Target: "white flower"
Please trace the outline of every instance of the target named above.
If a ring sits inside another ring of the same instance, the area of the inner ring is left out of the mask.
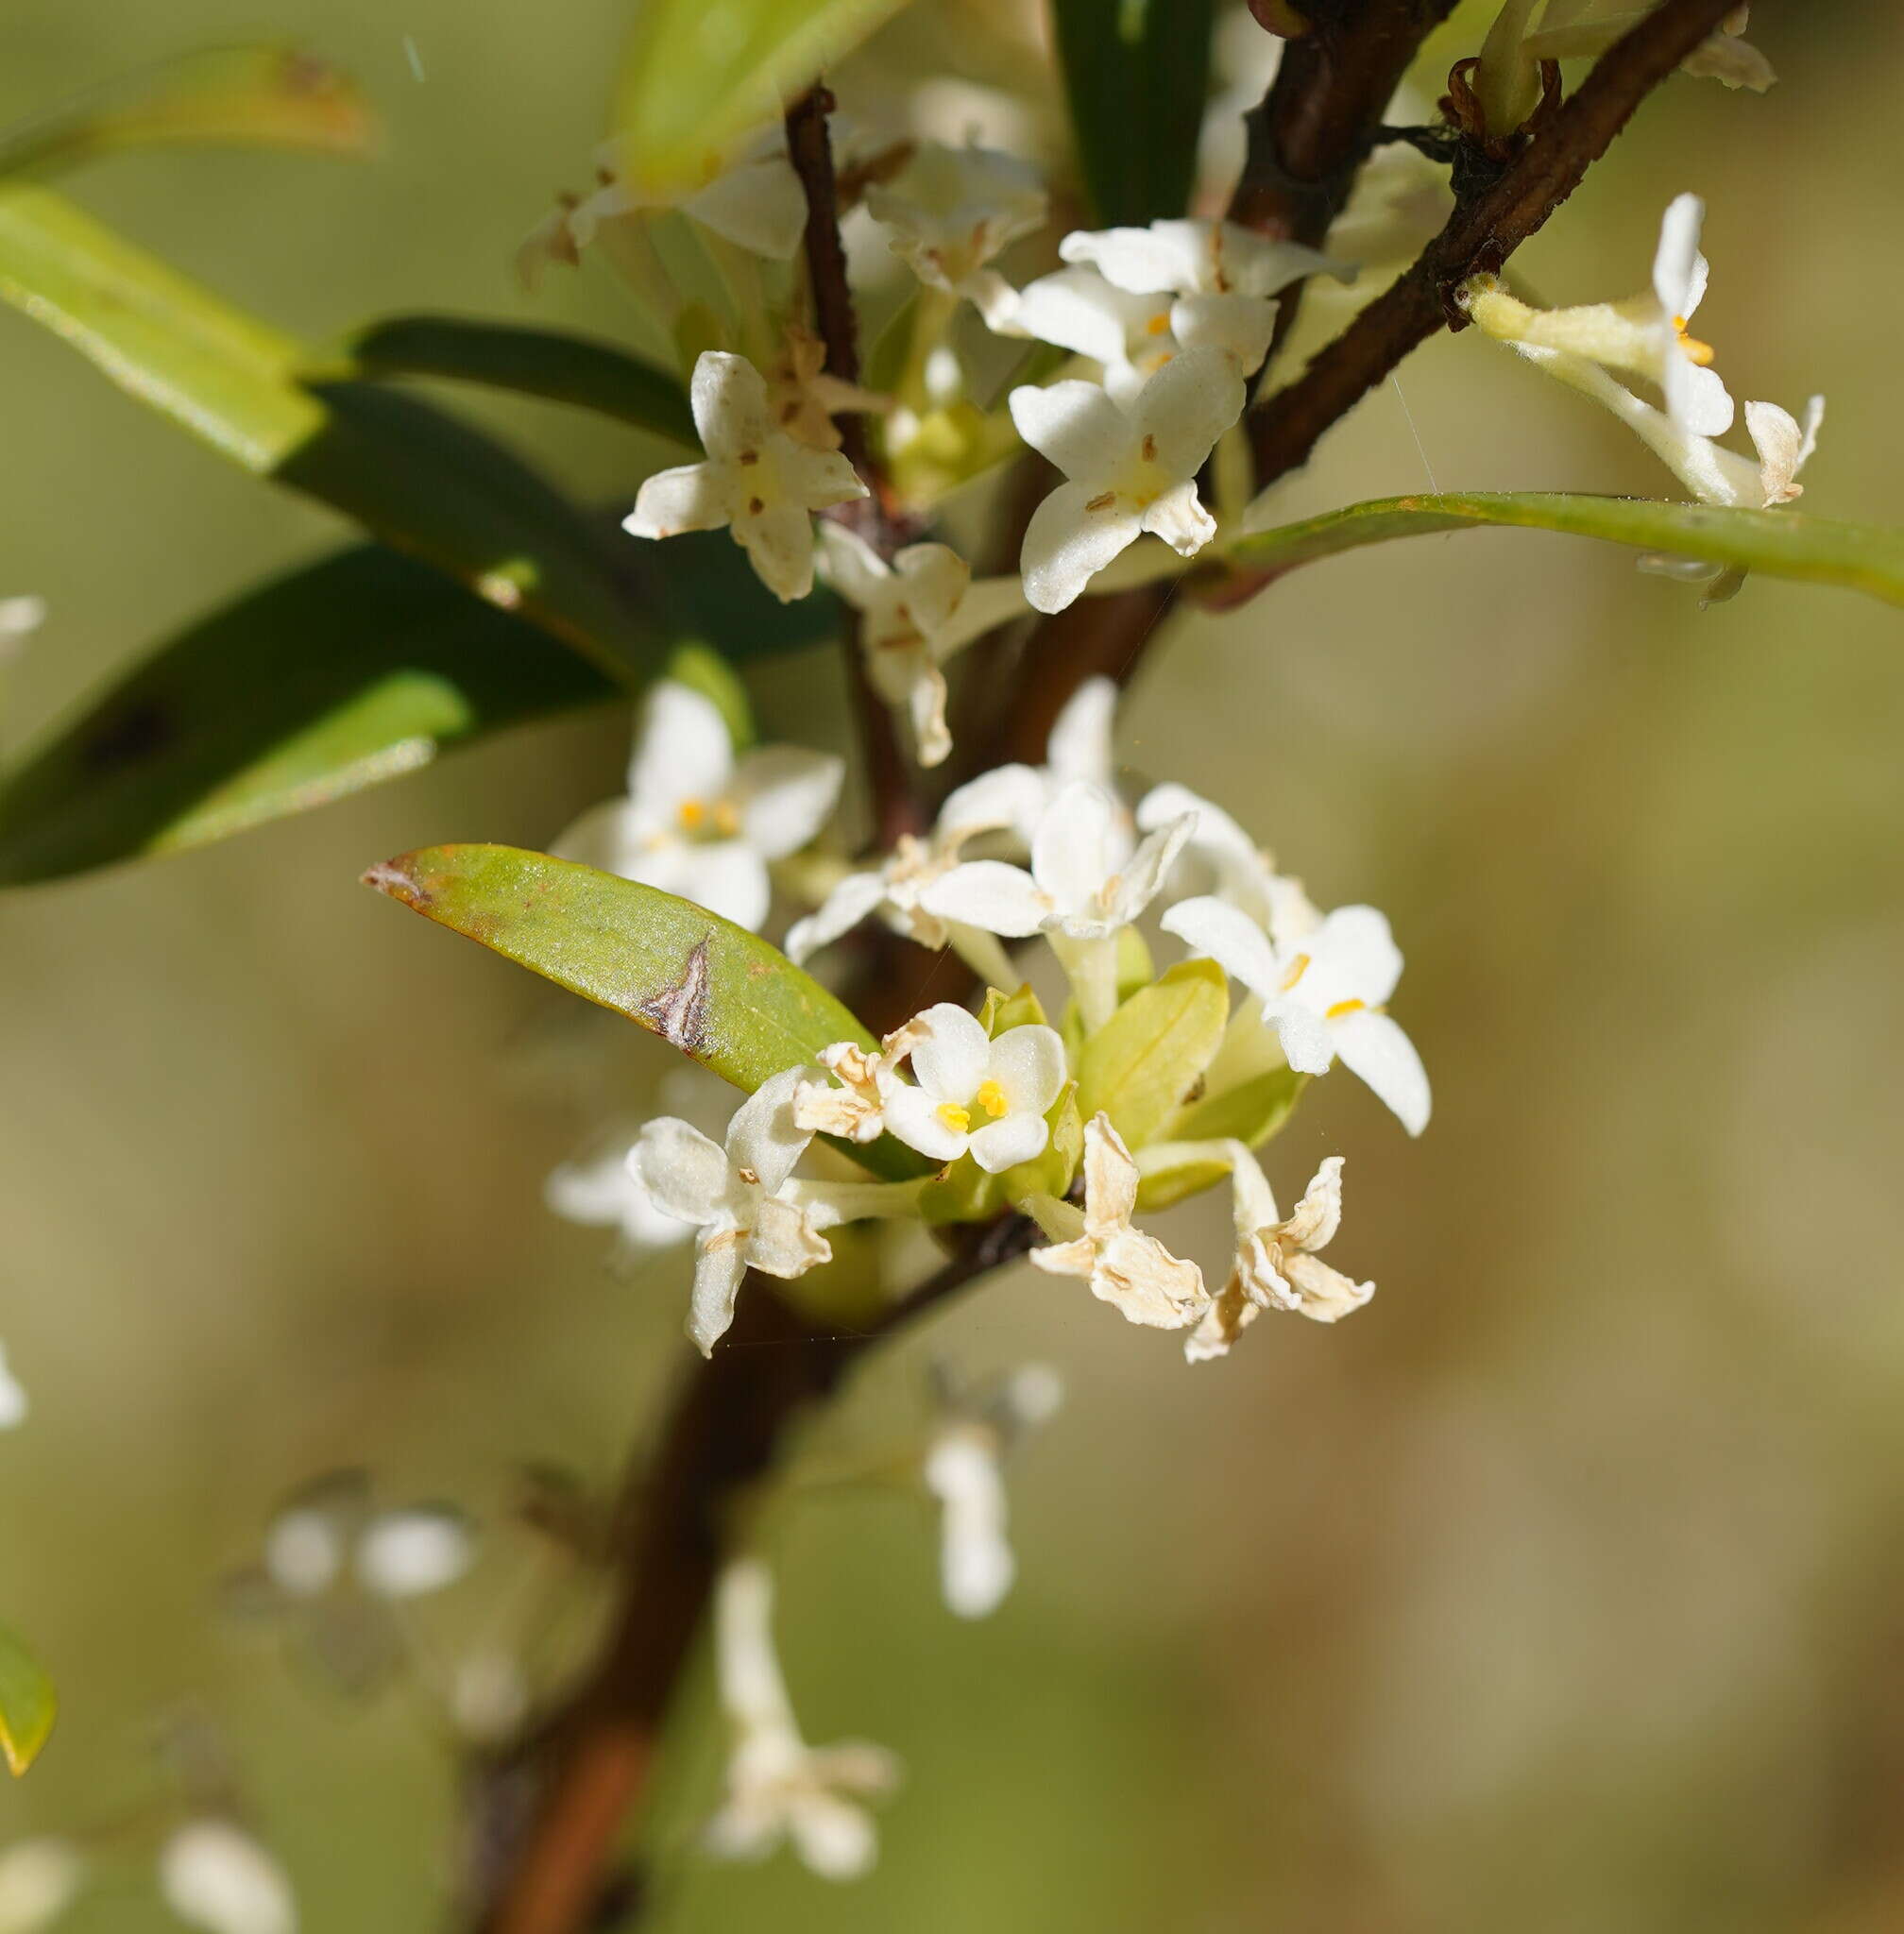
[[[946,923],[922,906],[922,896],[929,886],[959,864],[963,845],[978,834],[1034,826],[1046,805],[1046,785],[1034,768],[1016,764],[993,770],[949,794],[928,839],[905,836],[877,869],[852,873],[840,880],[815,913],[795,924],[787,936],[786,952],[801,965],[812,955],[876,912],[895,930],[931,950],[946,946],[951,936]]]
[[[1152,900],[1197,822],[1188,813],[1149,833],[1131,853],[1115,801],[1101,789],[1084,780],[1064,785],[1041,819],[1032,841],[1030,871],[999,860],[963,862],[926,887],[922,898],[927,911],[1009,938],[1046,933],[1081,941],[1107,939],[1136,920]]]
[[[1168,294],[1134,294],[1116,288],[1094,269],[1084,266],[1062,269],[1035,280],[1020,292],[1008,332],[1066,348],[1103,365],[1105,388],[1117,402],[1130,399],[1145,382],[1185,347],[1172,331],[1173,297]],[[1256,353],[1259,364],[1273,328],[1273,313],[1266,303],[1262,346]]]
[[[885,1126],[894,1136],[936,1162],[951,1162],[967,1153],[988,1173],[999,1173],[1040,1155],[1049,1140],[1046,1113],[1055,1102],[1066,1077],[1062,1042],[1055,1029],[1036,1023],[1013,1027],[992,1040],[977,1018],[954,1003],[941,1003],[926,1009],[909,1024],[910,1063],[915,1081],[910,1085],[881,1070]]]
[[[447,1701],[450,1716],[460,1738],[475,1745],[498,1746],[512,1739],[532,1707],[531,1686],[517,1656],[504,1647],[484,1642],[457,1660],[449,1684]]]
[[[382,1513],[366,1527],[354,1554],[355,1569],[364,1587],[377,1597],[394,1600],[428,1595],[455,1583],[468,1571],[475,1553],[469,1526],[460,1514],[443,1507],[416,1506]]]
[[[577,1224],[616,1229],[621,1248],[630,1255],[687,1241],[690,1227],[657,1208],[627,1160],[639,1134],[638,1127],[612,1140],[591,1157],[563,1163],[551,1173],[544,1187],[545,1203],[553,1213]]]
[[[1078,780],[1092,783],[1108,794],[1115,794],[1113,732],[1119,688],[1111,678],[1099,675],[1085,680],[1062,705],[1047,739],[1046,764],[1040,771],[1046,783],[1045,806],[1065,787]],[[1027,842],[1035,830],[1035,821],[1024,828]]]
[[[1130,1323],[1177,1330],[1198,1321],[1211,1300],[1197,1264],[1173,1256],[1161,1243],[1132,1226],[1139,1182],[1138,1167],[1106,1114],[1099,1112],[1086,1125],[1083,1163],[1085,1200],[1081,1217],[1073,1206],[1045,1198],[1035,1204],[1047,1234],[1059,1224],[1078,1230],[1068,1240],[1030,1251],[1031,1264],[1047,1272],[1085,1279],[1095,1296],[1114,1305]]]
[[[249,1836],[227,1821],[207,1818],[194,1821],[173,1832],[160,1851],[159,1883],[167,1904],[179,1918],[212,1934],[295,1934],[298,1918],[289,1882],[274,1858]]]
[[[1177,298],[1169,312],[1171,331],[1185,348],[1208,345],[1224,349],[1247,377],[1260,367],[1273,332],[1274,311],[1269,299],[1293,282],[1322,272],[1348,282],[1355,269],[1300,244],[1272,239],[1228,221],[1174,219],[1155,221],[1147,228],[1118,228],[1101,231],[1076,231],[1063,237],[1059,253],[1069,263],[1090,263],[1114,287],[1140,296],[1171,292]]]
[[[1265,1020],[1275,1028],[1290,1067],[1306,1074],[1324,1074],[1337,1056],[1398,1115],[1409,1134],[1420,1134],[1429,1119],[1430,1086],[1419,1056],[1402,1028],[1383,1010],[1401,975],[1402,962],[1386,918],[1372,907],[1356,906],[1334,909],[1313,929],[1280,950],[1248,914],[1212,896],[1182,902],[1164,916],[1162,926],[1217,961],[1231,976],[1263,997]]]
[[[952,147],[926,142],[893,181],[868,188],[864,206],[885,231],[891,247],[927,287],[971,300],[988,323],[994,326],[1008,318],[1016,297],[1008,283],[986,264],[1012,242],[1038,228],[1046,219],[1047,201],[1038,170],[1014,156],[976,146]]]
[[[861,1741],[814,1749],[800,1735],[774,1650],[772,1632],[773,1585],[767,1567],[757,1559],[744,1558],[730,1563],[720,1577],[715,1604],[716,1668],[721,1700],[732,1735],[725,1802],[706,1831],[705,1844],[718,1858],[758,1860],[788,1838],[805,1865],[821,1876],[842,1881],[867,1873],[877,1856],[874,1823],[857,1797],[883,1795],[897,1783],[897,1763],[884,1749]]]
[[[59,1919],[77,1896],[84,1878],[84,1863],[78,1851],[70,1841],[50,1835],[18,1841],[0,1852],[0,1934],[37,1934]]]
[[[851,1042],[834,1043],[822,1050],[817,1060],[836,1077],[833,1083],[803,1081],[795,1093],[794,1120],[798,1128],[863,1144],[876,1140],[885,1130],[884,1113],[889,1057],[896,1057],[895,1043],[905,1031],[888,1036],[883,1049],[867,1052]]]
[[[1541,311],[1505,293],[1491,278],[1476,278],[1466,286],[1462,300],[1471,319],[1488,334],[1520,345],[1566,351],[1592,363],[1648,380],[1660,387],[1670,421],[1682,433],[1706,436],[1723,435],[1734,418],[1733,400],[1711,365],[1712,349],[1688,335],[1688,324],[1707,290],[1708,263],[1697,246],[1705,205],[1690,193],[1674,198],[1663,217],[1649,293],[1624,301]]]
[[[1524,38],[1521,48],[1529,65],[1541,59],[1598,56],[1644,17],[1645,9],[1629,8],[1590,20],[1578,19],[1591,0],[1549,0],[1539,28]],[[1726,87],[1764,93],[1777,78],[1765,56],[1742,39],[1748,26],[1749,5],[1739,5],[1726,18],[1719,27],[1680,62],[1678,71],[1690,76],[1716,78]]]
[[[1007,1536],[1008,1510],[1001,1458],[1022,1430],[1048,1418],[1062,1400],[1062,1385],[1052,1371],[1041,1366],[1027,1366],[1012,1375],[988,1402],[947,1401],[947,1417],[929,1444],[922,1467],[923,1483],[941,1503],[941,1564],[943,1590],[949,1609],[963,1618],[986,1617],[1001,1603],[1015,1575],[1015,1561]]]
[[[1373,1282],[1358,1282],[1318,1260],[1317,1253],[1333,1240],[1341,1224],[1341,1157],[1324,1159],[1292,1217],[1281,1220],[1272,1191],[1254,1158],[1240,1145],[1232,1145],[1232,1195],[1237,1253],[1231,1280],[1186,1342],[1186,1357],[1194,1362],[1223,1355],[1261,1309],[1293,1312],[1330,1324],[1366,1304],[1375,1292]]]
[[[813,588],[812,513],[868,494],[844,455],[797,443],[775,424],[764,378],[744,357],[709,349],[698,358],[689,389],[692,413],[707,461],[663,470],[646,479],[623,528],[638,537],[659,539],[692,531],[730,527],[764,584],[784,602],[802,599]]]
[[[1219,437],[1241,416],[1246,388],[1229,356],[1206,346],[1175,356],[1123,407],[1095,384],[1074,380],[1012,389],[1008,402],[1020,435],[1062,470],[1067,480],[1040,503],[1027,529],[1021,558],[1027,600],[1039,612],[1053,613],[1069,606],[1094,576],[1145,532],[1155,533],[1184,556],[1194,555],[1216,534],[1216,524],[1197,496],[1196,475]]]
[[[24,1422],[29,1412],[29,1400],[26,1391],[10,1371],[4,1345],[0,1345],[0,1429],[15,1428]]]
[[[748,1267],[783,1279],[794,1278],[832,1257],[812,1207],[790,1199],[792,1171],[812,1135],[795,1125],[792,1104],[807,1071],[794,1067],[770,1078],[736,1111],[727,1130],[724,1149],[685,1121],[668,1116],[648,1124],[629,1160],[658,1207],[697,1227],[697,1260],[687,1333],[705,1356],[728,1329],[741,1278]]]
[[[628,793],[586,812],[554,844],[554,853],[696,902],[735,924],[757,931],[768,914],[772,892],[767,864],[805,845],[831,814],[845,772],[839,757],[790,747],[763,747],[736,759],[729,731],[714,703],[687,686],[664,679],[650,688],[628,772]]]
[[[1024,594],[1016,578],[972,581],[968,564],[947,546],[931,542],[898,550],[890,566],[859,535],[835,521],[821,528],[822,562],[826,582],[861,615],[859,640],[873,687],[888,704],[909,709],[922,766],[941,764],[953,748],[945,716],[947,687],[942,666],[960,648],[1024,611]]]
[[[33,596],[16,596],[0,600],[0,666],[17,654],[26,640],[43,622],[46,609],[43,600]]]

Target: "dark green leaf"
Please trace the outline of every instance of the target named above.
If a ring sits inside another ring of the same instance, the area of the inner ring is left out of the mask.
[[[686,388],[673,374],[630,355],[609,343],[567,333],[461,317],[416,315],[394,317],[366,327],[346,342],[335,374],[372,378],[416,376],[454,379],[582,407],[614,418],[698,451],[699,446]]]
[[[373,150],[379,130],[366,97],[351,80],[311,53],[280,45],[235,47],[195,53],[110,83],[41,118],[0,135],[0,175],[68,166],[111,152],[133,147],[200,145],[272,147],[361,158]]]
[[[57,1716],[57,1697],[52,1683],[38,1661],[9,1631],[0,1627],[0,1750],[16,1777],[27,1770],[46,1741]]]
[[[1198,137],[1208,93],[1213,0],[1052,0],[1052,14],[1083,180],[1098,225],[1139,225],[1185,213],[1194,181]]]
[[[826,65],[841,59],[903,4],[903,0],[647,0],[638,14],[618,83],[615,122],[620,137],[623,167],[632,180],[654,190],[698,183],[706,161],[756,124],[779,118],[782,101],[800,93]]]
[[[124,387],[240,464],[340,509],[399,550],[411,551],[582,651],[611,673],[653,670],[655,645],[620,594],[601,539],[571,504],[501,446],[416,399],[366,385],[303,386],[295,374],[309,357],[298,341],[224,303],[43,189],[16,185],[0,188],[0,296],[55,331]]]
[[[1228,560],[1240,568],[1273,576],[1325,557],[1392,538],[1484,526],[1510,526],[1587,535],[1655,552],[1800,581],[1852,588],[1892,603],[1904,603],[1904,530],[1828,521],[1788,510],[1729,509],[1654,500],[1584,495],[1513,493],[1415,496],[1371,500],[1236,540],[1225,549]]]
[[[422,849],[369,870],[365,883],[543,976],[650,1029],[738,1087],[750,1091],[775,1073],[808,1061],[829,1043],[850,1040],[870,1051],[875,1042],[846,1008],[768,942],[689,902],[572,862],[503,846],[467,844]],[[926,1173],[931,1165],[889,1139],[845,1150],[876,1173],[900,1178]]]
[[[626,693],[590,665],[520,619],[487,605],[435,571],[378,546],[363,546],[286,575],[178,635],[0,787],[0,883],[45,879],[124,858],[187,849],[418,769],[449,749],[526,721]]]

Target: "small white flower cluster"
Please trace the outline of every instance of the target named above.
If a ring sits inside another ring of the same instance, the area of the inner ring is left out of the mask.
[[[1801,420],[1770,401],[1747,401],[1743,414],[1757,459],[1727,450],[1715,440],[1731,429],[1736,408],[1708,345],[1691,335],[1688,326],[1706,294],[1709,265],[1698,247],[1705,205],[1687,193],[1670,203],[1662,222],[1649,292],[1620,301],[1542,311],[1520,300],[1490,277],[1471,278],[1459,294],[1462,308],[1483,332],[1508,345],[1549,375],[1600,402],[1639,435],[1700,502],[1729,508],[1772,508],[1802,495],[1797,476],[1814,450],[1825,406],[1823,396],[1812,396]],[[1620,378],[1640,379],[1658,389],[1663,408],[1634,394]]]
[[[160,1893],[177,1919],[209,1934],[296,1934],[298,1919],[294,1893],[280,1864],[248,1831],[222,1814],[207,1813],[194,1816],[169,1832],[159,1848],[157,1873]],[[35,1934],[61,1920],[82,1894],[89,1876],[88,1856],[71,1840],[49,1835],[14,1843],[0,1853],[0,1929],[6,1934]]]

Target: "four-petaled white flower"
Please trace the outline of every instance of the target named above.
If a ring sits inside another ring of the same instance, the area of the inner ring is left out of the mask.
[[[837,756],[789,747],[759,748],[737,758],[727,725],[713,702],[687,686],[664,679],[650,689],[630,765],[627,794],[585,812],[553,846],[554,853],[696,902],[748,930],[757,930],[766,919],[773,892],[767,865],[805,845],[830,816],[843,780],[844,763]]]
[[[1036,1197],[1030,1204],[1047,1235],[1066,1237],[1030,1252],[1030,1263],[1048,1273],[1075,1276],[1087,1281],[1094,1295],[1114,1306],[1130,1323],[1164,1329],[1181,1329],[1199,1319],[1211,1301],[1200,1271],[1195,1264],[1173,1256],[1158,1240],[1132,1226],[1140,1179],[1138,1166],[1107,1115],[1100,1111],[1085,1126],[1083,1165],[1085,1199],[1081,1214],[1072,1204]]]
[[[1068,479],[1039,504],[1027,529],[1021,557],[1027,601],[1040,612],[1056,613],[1073,602],[1093,577],[1146,532],[1155,533],[1184,557],[1194,554],[1216,534],[1216,522],[1198,499],[1196,475],[1222,433],[1241,416],[1246,385],[1226,352],[1205,346],[1176,355],[1122,407],[1096,384],[1074,380],[1013,389],[1008,399],[1014,422],[1025,441],[1049,459]]]
[[[1016,299],[1011,285],[986,264],[1013,241],[1038,228],[1045,221],[1048,203],[1038,170],[1013,155],[972,145],[959,147],[925,143],[894,180],[868,188],[864,206],[885,231],[891,246],[926,287],[969,299],[994,328],[1008,318]]]
[[[1007,1535],[1008,1507],[1001,1458],[1024,1431],[1052,1416],[1062,1398],[1062,1383],[1048,1367],[1026,1365],[981,1400],[944,1392],[945,1419],[928,1445],[922,1466],[923,1483],[941,1503],[941,1582],[947,1605],[958,1617],[987,1617],[1003,1601],[1015,1575],[1015,1560]]]
[[[1067,263],[1090,263],[1112,285],[1135,295],[1173,294],[1177,298],[1169,311],[1170,331],[1185,348],[1206,345],[1223,349],[1246,377],[1261,366],[1273,331],[1275,312],[1268,298],[1312,274],[1330,274],[1346,282],[1353,279],[1355,268],[1299,244],[1266,237],[1229,221],[1172,219],[1153,222],[1147,228],[1117,228],[1102,231],[1075,231],[1062,239],[1059,253]]]
[[[872,685],[884,701],[909,710],[922,767],[941,764],[953,748],[945,716],[947,687],[942,667],[959,649],[1025,611],[1024,594],[1016,577],[972,581],[969,565],[947,546],[936,543],[910,545],[897,551],[890,566],[857,534],[830,520],[821,526],[822,564],[826,582],[861,615],[859,639]]]
[[[1047,1026],[1032,1024],[1012,1027],[993,1040],[974,1015],[953,1003],[929,1007],[908,1026],[911,1084],[881,1070],[885,1126],[894,1136],[935,1162],[950,1162],[968,1152],[987,1173],[999,1173],[1042,1154],[1050,1134],[1046,1113],[1055,1102],[1065,1079],[1065,1059],[1061,1036]]]
[[[1102,365],[1104,386],[1114,400],[1126,401],[1185,346],[1171,330],[1174,297],[1167,292],[1142,294],[1119,289],[1090,266],[1073,266],[1040,277],[1021,290],[1005,333],[1028,337],[1066,348]],[[1261,304],[1267,318],[1257,358],[1259,364],[1273,325],[1273,311]]]
[[[719,1858],[762,1859],[786,1838],[813,1873],[836,1881],[858,1877],[870,1869],[877,1854],[874,1822],[858,1799],[886,1794],[897,1784],[898,1764],[891,1754],[872,1743],[850,1741],[824,1748],[808,1747],[799,1731],[774,1649],[772,1631],[773,1584],[765,1564],[750,1556],[730,1563],[721,1576],[715,1602],[716,1669],[721,1701],[733,1736],[724,1803],[706,1830],[704,1844]]]
[[[681,1119],[667,1116],[648,1124],[629,1159],[657,1207],[697,1227],[697,1259],[687,1333],[704,1355],[711,1356],[713,1346],[731,1325],[740,1283],[748,1267],[783,1279],[794,1278],[832,1257],[813,1206],[790,1198],[792,1171],[812,1136],[794,1123],[794,1098],[808,1071],[795,1067],[769,1078],[739,1108],[728,1127],[724,1148]]]
[[[228,1820],[207,1817],[189,1822],[170,1834],[159,1855],[160,1886],[167,1904],[180,1919],[212,1934],[294,1934],[298,1921],[292,1889],[280,1864],[249,1835]]]
[[[1603,366],[1643,378],[1659,386],[1672,425],[1682,433],[1709,437],[1723,434],[1732,424],[1735,405],[1711,363],[1712,349],[1688,335],[1688,323],[1705,295],[1708,265],[1698,246],[1704,205],[1695,195],[1677,195],[1663,217],[1649,293],[1623,301],[1542,311],[1509,295],[1490,278],[1475,278],[1464,288],[1462,301],[1469,315],[1487,334],[1522,346],[1564,351]]]
[[[786,952],[802,965],[811,955],[876,913],[896,930],[931,951],[945,946],[953,936],[947,923],[922,906],[922,896],[932,883],[959,865],[964,844],[982,834],[1034,827],[1046,805],[1046,783],[1033,767],[1014,765],[995,769],[948,794],[929,837],[901,836],[893,852],[877,868],[850,873],[839,881],[816,912],[795,924],[787,936]]]
[[[1292,1216],[1284,1221],[1260,1166],[1245,1146],[1232,1144],[1232,1202],[1237,1251],[1231,1280],[1186,1341],[1185,1355],[1193,1363],[1222,1355],[1262,1309],[1293,1312],[1320,1322],[1333,1323],[1367,1303],[1375,1291],[1373,1282],[1359,1282],[1320,1261],[1317,1253],[1333,1240],[1341,1223],[1343,1158],[1324,1159]]]
[[[928,885],[921,898],[928,911],[1012,939],[1042,932],[1078,941],[1104,941],[1136,920],[1153,899],[1197,823],[1188,812],[1148,834],[1132,851],[1115,802],[1102,789],[1084,780],[1063,786],[1041,818],[1032,840],[1030,871],[1006,862],[983,859],[960,864]]]
[[[1325,1073],[1337,1056],[1393,1111],[1410,1134],[1419,1134],[1428,1122],[1431,1101],[1428,1078],[1412,1043],[1384,1009],[1400,977],[1402,962],[1386,917],[1369,906],[1337,908],[1281,950],[1244,911],[1212,896],[1181,902],[1163,917],[1163,927],[1217,961],[1229,975],[1264,999],[1264,1019],[1276,1029],[1289,1066],[1309,1075]]]
[[[817,450],[796,441],[775,423],[765,380],[744,357],[708,349],[696,362],[690,387],[692,414],[707,460],[664,470],[646,479],[622,527],[636,536],[658,540],[687,532],[730,527],[765,585],[785,602],[807,597],[813,582],[812,513],[868,494],[849,461],[837,450]]]

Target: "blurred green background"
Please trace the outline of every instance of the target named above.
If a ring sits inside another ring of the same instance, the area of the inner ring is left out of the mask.
[[[1326,904],[1368,898],[1389,911],[1411,964],[1396,1004],[1436,1078],[1436,1120],[1417,1145],[1346,1076],[1317,1089],[1269,1159],[1285,1201],[1323,1153],[1348,1156],[1348,1224],[1331,1257],[1382,1291],[1349,1325],[1262,1324],[1229,1362],[1197,1370],[1079,1292],[1022,1271],[993,1284],[873,1370],[857,1402],[903,1417],[928,1351],[983,1371],[1036,1355],[1064,1372],[1070,1401],[1014,1471],[1021,1585],[994,1620],[968,1629],[938,1604],[930,1518],[902,1498],[829,1501],[788,1518],[781,1599],[789,1677],[809,1738],[874,1737],[909,1762],[874,1879],[838,1892],[791,1866],[716,1870],[674,1855],[719,1772],[698,1708],[662,1809],[656,1928],[1240,1930],[1872,1934],[1904,1925],[1904,1242],[1899,1235],[1904,669],[1896,611],[1765,580],[1711,613],[1608,547],[1491,532],[1393,546],[1318,568],[1153,654],[1120,733],[1133,772],[1187,779],[1243,817]],[[549,991],[361,891],[366,863],[442,838],[540,843],[619,782],[626,723],[604,718],[531,731],[420,776],[195,856],[0,898],[0,1335],[36,1409],[0,1446],[1,1604],[56,1671],[66,1710],[42,1767],[0,1801],[0,1835],[111,1823],[159,1793],[154,1723],[185,1703],[218,1722],[315,1930],[437,1926],[453,1794],[437,1725],[413,1696],[346,1705],[211,1615],[213,1586],[298,1479],[341,1461],[374,1465],[392,1498],[446,1493],[493,1515],[524,1458],[559,1459],[605,1484],[682,1356],[683,1259],[618,1279],[596,1234],[552,1222],[538,1189],[578,1131],[563,1070],[641,1089],[667,1062],[570,1017]],[[242,301],[319,338],[379,313],[440,306],[621,329],[628,302],[600,264],[524,298],[508,258],[557,186],[585,184],[626,2],[13,0],[0,19],[0,122],[173,51],[264,34],[298,36],[363,77],[389,119],[388,154],[368,167],[231,154],[120,159],[76,184],[87,206]],[[1713,290],[1699,323],[1739,396],[1832,399],[1805,509],[1898,523],[1899,89],[1904,20],[1893,8],[1785,2],[1753,23],[1782,80],[1764,99],[1672,83],[1521,265],[1548,300],[1639,287],[1662,204],[1687,187],[1707,195]],[[0,732],[14,752],[178,622],[341,535],[327,514],[261,487],[135,407],[27,321],[0,315],[0,593],[42,592],[52,617],[9,681]],[[1670,480],[1608,420],[1471,334],[1432,344],[1287,488],[1290,514],[1418,486],[1667,491]],[[485,406],[584,495],[626,498],[654,456],[630,435],[557,412]],[[824,660],[775,667],[755,684],[769,736],[839,744],[836,674]],[[483,1627],[525,1550],[501,1533],[473,1578],[418,1616],[443,1649]],[[74,1928],[164,1926],[132,1833]],[[1220,1203],[1172,1226],[1214,1264]],[[1486,6],[1464,8],[1454,53],[1477,44]]]

